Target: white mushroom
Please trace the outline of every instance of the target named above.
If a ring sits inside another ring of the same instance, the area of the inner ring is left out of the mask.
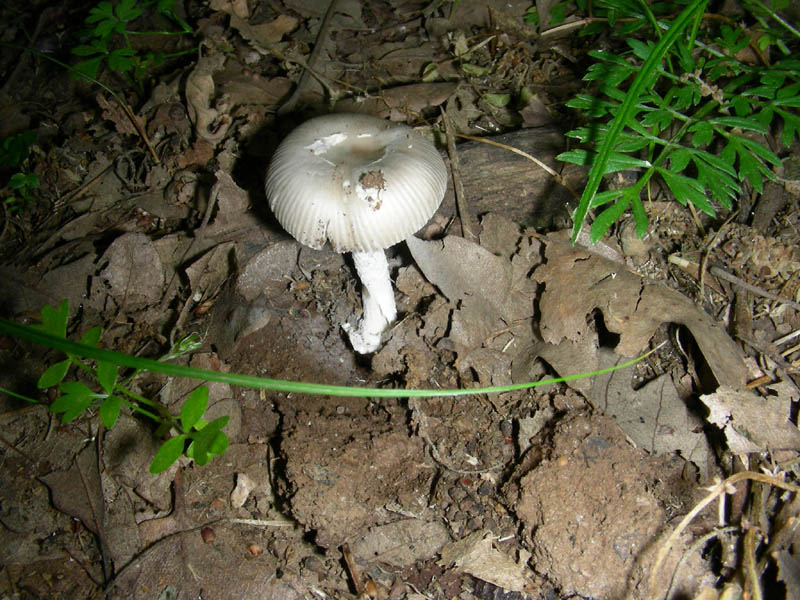
[[[363,315],[357,327],[343,325],[355,350],[360,353],[372,353],[380,347],[382,334],[397,316],[394,294],[384,249],[407,238],[424,226],[440,205],[447,185],[447,169],[435,146],[408,127],[371,116],[356,114],[332,114],[309,120],[292,131],[279,146],[272,159],[266,178],[266,192],[270,207],[280,224],[299,242],[318,250],[328,241],[336,252],[353,252],[353,260],[362,285]]]

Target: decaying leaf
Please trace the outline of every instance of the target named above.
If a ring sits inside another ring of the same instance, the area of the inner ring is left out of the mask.
[[[230,20],[230,26],[234,29],[238,30],[240,34],[245,39],[263,50],[267,49],[274,44],[280,41],[284,35],[294,30],[298,24],[298,19],[287,15],[278,15],[274,20],[257,25],[251,25],[246,19],[232,13]]]
[[[146,234],[139,233],[125,233],[112,242],[102,259],[108,265],[100,272],[100,278],[106,283],[109,292],[119,304],[129,309],[137,309],[150,306],[160,300],[165,280],[162,264],[158,253],[153,243]]]
[[[460,540],[447,545],[442,550],[439,564],[445,567],[454,567],[477,578],[509,591],[523,592],[528,582],[525,565],[529,556],[521,556],[519,562],[514,561],[511,557],[494,547],[492,533],[487,530],[478,530]]]
[[[746,372],[741,351],[731,338],[689,299],[676,292],[661,285],[648,282],[619,264],[596,255],[589,251],[554,240],[546,244],[547,263],[535,271],[534,278],[546,286],[540,302],[541,316],[540,330],[545,341],[556,344],[565,338],[575,341],[585,340],[592,330],[589,316],[597,309],[601,311],[608,330],[621,336],[615,351],[623,356],[632,356],[644,349],[655,331],[662,323],[676,323],[686,326],[691,332],[719,384],[739,388],[743,387]]]
[[[665,374],[649,382],[637,390],[632,389],[630,371],[622,370],[594,377],[591,402],[613,418],[631,440],[651,453],[660,454],[679,452],[682,457],[696,464],[705,479],[710,450],[700,419],[691,412],[679,396],[670,377]],[[603,368],[620,363],[623,359],[608,351],[601,350],[599,367]]]
[[[730,450],[735,453],[743,454],[768,450],[800,450],[800,429],[789,420],[792,403],[798,400],[798,389],[788,383],[775,389],[777,396],[763,398],[752,392],[737,391],[724,386],[711,394],[699,397],[711,411],[708,420],[724,430]]]
[[[104,97],[101,93],[96,93],[96,100],[98,105],[102,110],[102,117],[114,123],[116,131],[121,134],[135,135],[139,134],[136,128],[126,112],[116,101],[110,101]],[[146,122],[145,117],[138,115],[134,115],[141,129],[144,130]]]
[[[423,519],[410,518],[374,527],[351,544],[353,555],[365,565],[375,561],[401,567],[412,565],[416,561],[423,561],[434,557],[450,539],[447,529],[441,521],[427,521]]]

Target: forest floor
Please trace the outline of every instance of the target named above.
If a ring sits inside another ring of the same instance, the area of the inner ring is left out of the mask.
[[[339,0],[324,29],[326,3],[311,0],[187,2],[193,36],[141,36],[136,47],[171,53],[195,49],[130,83],[108,69],[97,76],[135,108],[136,127],[116,98],[46,58],[70,62],[70,30],[78,28],[92,5],[82,2],[3,4],[3,40],[32,45],[40,55],[0,46],[0,138],[36,131],[26,169],[39,179],[30,199],[4,203],[0,241],[0,314],[22,324],[37,324],[42,306],[69,301],[69,338],[102,326],[101,347],[157,359],[188,334],[198,334],[203,346],[175,362],[199,368],[285,380],[394,389],[449,389],[507,385],[603,369],[660,346],[642,362],[610,374],[500,393],[428,398],[332,397],[209,383],[209,419],[227,414],[228,450],[202,467],[185,457],[158,475],[148,470],[165,432],[124,409],[108,431],[93,407],[65,425],[48,409],[58,390],[37,390],[37,379],[64,354],[0,334],[0,388],[37,400],[36,405],[0,392],[0,598],[500,600],[505,599],[715,598],[725,584],[731,594],[760,580],[768,598],[800,598],[797,416],[800,354],[800,213],[797,187],[783,179],[740,198],[739,211],[696,216],[662,192],[648,202],[651,230],[641,241],[625,219],[595,246],[569,244],[570,214],[578,200],[529,159],[475,139],[455,145],[466,202],[458,212],[451,181],[441,208],[415,240],[388,250],[400,316],[379,352],[365,356],[354,353],[341,326],[360,314],[361,293],[349,255],[300,246],[270,214],[263,183],[270,157],[284,135],[312,114],[363,111],[408,124],[430,139],[445,142],[444,117],[455,132],[523,149],[559,172],[574,190],[585,182],[585,170],[554,160],[569,144],[563,134],[576,116],[563,104],[582,88],[589,43],[577,30],[541,37],[523,18],[531,4],[514,0],[442,2]],[[145,371],[130,381],[131,389],[176,415],[199,382]],[[72,370],[67,378],[97,384]]]

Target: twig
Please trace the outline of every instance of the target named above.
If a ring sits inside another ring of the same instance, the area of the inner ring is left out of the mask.
[[[338,0],[331,0],[319,30],[314,47],[305,65],[301,65],[303,69],[294,91],[283,105],[279,107],[276,113],[279,117],[289,113],[293,110],[299,99],[301,94],[307,86],[309,73],[313,74],[319,81],[319,76],[315,73],[316,68],[316,64],[329,36],[334,14],[337,9]]]
[[[454,186],[454,191],[457,211],[461,222],[462,237],[471,242],[478,243],[478,238],[473,227],[473,221],[465,195],[463,184],[460,174],[460,165],[455,144],[455,138],[452,125],[444,107],[440,107],[444,125],[447,143],[448,154],[450,159],[451,173]]]
[[[354,586],[357,596],[361,598],[365,590],[364,584],[350,548],[346,542],[341,545],[341,549],[344,560]]]
[[[724,229],[739,213],[740,209],[736,209],[716,231],[706,246],[701,259],[699,272],[700,290],[700,298],[704,297],[705,276],[707,264],[711,251],[715,246],[718,239],[721,233]],[[692,205],[690,202],[689,204],[690,208]]]
[[[794,308],[800,311],[800,303],[779,296],[756,286],[750,284],[716,266],[709,267],[709,272],[721,279],[723,279],[755,294],[769,299],[778,302],[785,304]]]

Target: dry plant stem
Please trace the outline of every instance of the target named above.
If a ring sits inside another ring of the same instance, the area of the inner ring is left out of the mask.
[[[567,184],[563,179],[560,174],[543,162],[528,153],[509,145],[493,141],[486,138],[464,134],[454,134],[458,137],[471,140],[501,148],[509,151],[524,157],[531,161],[553,177],[557,182],[570,192],[576,201],[580,201],[580,195]]]
[[[473,227],[473,221],[465,195],[463,184],[460,174],[460,165],[455,144],[455,137],[451,121],[444,108],[440,107],[446,135],[448,153],[450,160],[451,174],[454,186],[454,191],[457,210],[461,223],[462,237],[471,242],[478,243],[478,238]]]
[[[709,267],[709,272],[718,278],[723,279],[755,294],[787,305],[800,311],[800,303],[793,301],[789,299],[783,298],[756,286],[750,284],[716,266]]]
[[[706,244],[701,260],[699,273],[700,277],[700,297],[703,298],[704,294],[705,276],[707,264],[711,251],[716,245],[720,235],[727,225],[731,223],[734,218],[738,215],[740,209],[735,210],[717,230],[712,237],[708,244]],[[692,206],[690,202],[689,204],[690,208]]]
[[[796,493],[800,493],[800,486],[789,484],[775,477],[749,471],[745,471],[736,474],[716,484],[710,489],[710,493],[699,502],[681,521],[662,545],[658,552],[657,557],[651,572],[650,580],[651,598],[665,598],[664,594],[659,594],[655,588],[657,576],[668,553],[683,532],[698,514],[707,506],[717,498],[734,492],[733,485],[742,481],[749,480],[758,481]]]
[[[757,543],[757,533],[755,527],[751,527],[745,532],[743,559],[747,580],[753,600],[763,600],[763,595],[761,590],[759,574],[757,568],[755,554]]]
[[[703,547],[711,539],[724,534],[735,532],[739,529],[734,526],[728,526],[720,529],[716,529],[698,538],[684,554],[675,566],[668,590],[665,596],[669,598],[675,583],[677,574],[683,564],[696,552]]]
[[[364,584],[354,558],[347,542],[344,542],[341,547],[342,554],[355,589],[357,596],[360,598],[364,592]]]
[[[303,64],[303,70],[295,88],[288,100],[283,105],[279,107],[276,114],[280,116],[290,113],[296,105],[299,99],[301,94],[307,86],[309,73],[313,73],[316,78],[319,78],[315,71],[318,60],[323,48],[326,44],[329,36],[334,14],[336,12],[338,0],[331,0],[324,17],[318,33],[314,47],[305,66]]]

